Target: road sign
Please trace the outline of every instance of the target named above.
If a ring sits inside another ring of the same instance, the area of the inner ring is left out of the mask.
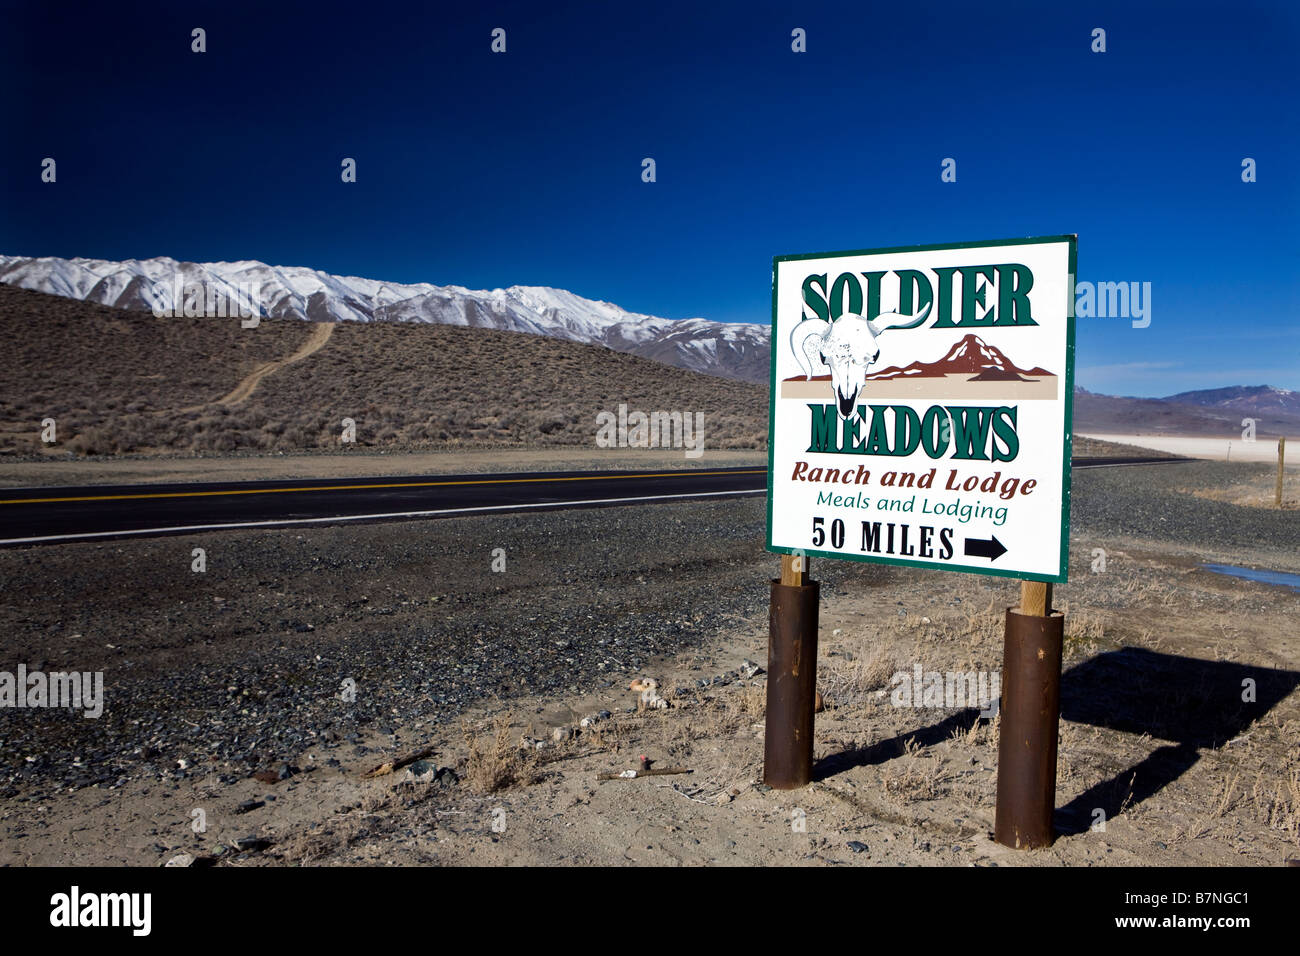
[[[1072,304],[1076,259],[1076,237],[1057,237],[776,257],[773,272],[772,363],[769,447],[768,550],[1007,576],[1046,582],[1065,582],[1067,569],[1074,333]]]

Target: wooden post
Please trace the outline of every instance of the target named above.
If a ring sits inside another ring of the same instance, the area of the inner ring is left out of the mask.
[[[1051,611],[1052,584],[1022,581],[1019,607],[1007,610],[1004,656],[994,840],[1017,850],[1048,846],[1055,840],[1051,817],[1054,811],[1059,717],[1059,697],[1064,617]]]
[[[783,554],[781,561],[781,585],[802,586],[804,576],[808,571],[808,559],[806,555],[793,555]]]
[[[1050,612],[1053,585],[1049,583],[1022,581],[1021,586],[1020,613],[1025,615],[1038,617],[1045,616]]]
[[[769,626],[768,668],[763,777],[765,783],[775,789],[792,789],[808,785],[812,778],[819,590],[818,583],[808,577],[807,557],[803,555],[783,555],[781,578],[772,580]]]
[[[1278,462],[1275,493],[1275,504],[1278,509],[1281,509],[1283,501],[1284,454],[1285,444],[1285,437],[1280,437],[1278,443]]]

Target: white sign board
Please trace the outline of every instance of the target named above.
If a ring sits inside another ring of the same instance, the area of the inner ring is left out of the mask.
[[[1058,237],[777,257],[774,261],[768,516],[768,550],[1062,582],[1067,574],[1074,333],[1072,310],[1077,238]]]

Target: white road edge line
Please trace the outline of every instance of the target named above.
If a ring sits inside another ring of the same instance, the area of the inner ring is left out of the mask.
[[[767,488],[743,491],[723,491],[606,499],[595,499],[459,508],[422,511],[333,516],[327,517],[167,527],[1,539],[0,545],[22,544],[110,537],[117,537],[262,527],[283,527],[305,524],[396,518],[414,518],[465,513],[495,511],[512,511],[528,508],[561,508],[579,505],[606,504],[729,495],[767,494]]]

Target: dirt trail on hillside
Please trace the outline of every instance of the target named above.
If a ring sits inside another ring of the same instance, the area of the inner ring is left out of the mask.
[[[317,323],[308,338],[298,350],[285,358],[273,360],[259,365],[230,392],[215,403],[229,407],[239,405],[250,397],[258,385],[265,377],[282,368],[307,358],[322,348],[330,339],[336,323],[330,322]]]

